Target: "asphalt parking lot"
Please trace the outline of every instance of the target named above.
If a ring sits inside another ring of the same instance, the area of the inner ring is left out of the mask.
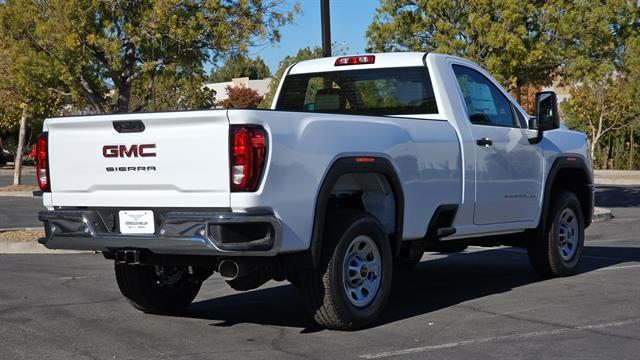
[[[24,197],[8,197],[0,197],[0,229],[15,228],[21,228],[40,227],[42,223],[38,219],[37,215],[40,210],[44,210],[42,203],[42,198]]]
[[[10,169],[5,168],[5,169],[0,170],[0,187],[9,185],[13,184],[13,171]],[[22,176],[22,183],[26,185],[37,185],[36,180],[35,174],[35,170],[30,168],[24,170]]]
[[[384,316],[378,326],[350,333],[323,330],[315,327],[303,309],[302,299],[295,288],[287,283],[270,283],[263,288],[246,292],[233,292],[217,275],[208,280],[193,305],[181,315],[172,317],[143,314],[133,309],[121,296],[116,285],[111,263],[94,254],[62,255],[0,255],[0,359],[228,359],[261,358],[293,359],[380,358],[416,359],[431,358],[464,359],[639,359],[640,348],[640,187],[600,187],[597,196],[597,205],[612,208],[616,217],[588,228],[584,255],[577,276],[543,281],[533,273],[523,250],[510,248],[472,248],[465,253],[446,256],[433,253],[426,254],[417,269],[411,272],[397,272],[394,276],[393,293]]]

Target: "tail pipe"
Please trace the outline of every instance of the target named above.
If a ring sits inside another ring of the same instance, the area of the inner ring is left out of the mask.
[[[223,278],[225,280],[229,281],[246,276],[252,273],[255,269],[255,263],[251,262],[242,261],[233,259],[223,259],[218,265],[218,271]]]

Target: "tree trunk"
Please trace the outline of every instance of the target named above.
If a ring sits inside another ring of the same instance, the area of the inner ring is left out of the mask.
[[[117,85],[118,91],[118,96],[115,111],[117,113],[125,113],[129,112],[129,107],[132,88],[132,79],[134,75],[136,56],[136,48],[133,42],[128,41],[124,46],[125,50],[123,68],[121,78]]]
[[[614,168],[613,163],[613,153],[614,147],[615,145],[613,141],[613,137],[609,135],[607,141],[608,139],[608,146],[607,151],[606,164],[605,169],[612,169]]]
[[[6,159],[4,156],[4,141],[1,135],[0,137],[0,167],[4,166],[5,165],[7,160]]]
[[[522,106],[522,89],[523,85],[518,85],[515,89],[515,93],[517,102]]]
[[[129,110],[129,106],[131,94],[131,85],[124,85],[118,88],[119,92],[115,109],[115,113],[127,113]]]
[[[592,162],[595,162],[595,151],[596,145],[599,139],[594,135],[592,133],[592,140],[590,144],[590,153]]]
[[[633,170],[634,164],[634,145],[633,128],[630,128],[629,137],[629,147],[628,166],[628,170]]]
[[[25,140],[26,127],[27,117],[27,108],[26,104],[23,108],[20,123],[19,135],[17,147],[16,154],[14,162],[14,178],[13,185],[21,185],[22,159],[22,155],[24,150]]]

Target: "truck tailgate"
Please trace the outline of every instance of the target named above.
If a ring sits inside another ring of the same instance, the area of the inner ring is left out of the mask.
[[[138,208],[153,207],[229,207],[229,157],[228,153],[229,125],[225,110],[74,117],[48,119],[44,125],[49,134],[49,163],[51,178],[51,201],[53,206],[122,207]],[[121,129],[122,122],[134,130]],[[144,124],[144,131],[139,125]]]

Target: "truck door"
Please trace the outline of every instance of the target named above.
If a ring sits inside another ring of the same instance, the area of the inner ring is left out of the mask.
[[[520,122],[516,112],[519,111],[496,85],[481,73],[469,67],[461,65],[453,65],[453,70],[463,95],[471,130],[475,144],[476,193],[474,215],[474,223],[479,225],[535,220],[539,206],[541,193],[543,157],[539,147],[530,144],[524,127]]]

